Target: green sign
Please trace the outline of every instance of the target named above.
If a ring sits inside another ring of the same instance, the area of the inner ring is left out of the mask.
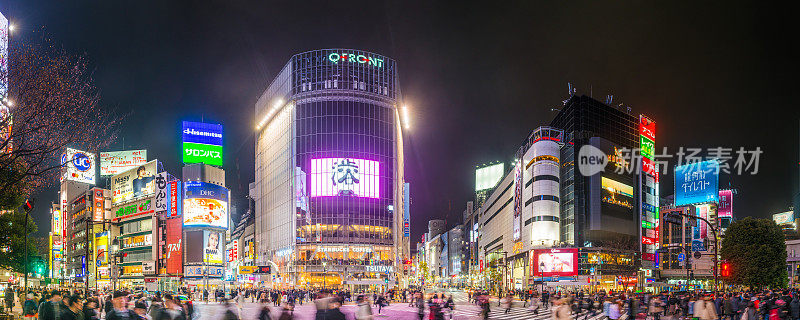
[[[655,228],[653,223],[648,221],[642,220],[642,228],[651,229]]]
[[[211,165],[222,166],[223,162],[222,154],[223,150],[222,146],[187,142],[183,142],[183,161],[185,164],[194,163],[203,163]]]
[[[147,200],[141,203],[134,204],[122,207],[117,210],[115,214],[115,218],[124,218],[133,216],[141,214],[152,213],[153,211],[151,205],[151,200]]]
[[[642,157],[652,160],[653,160],[653,156],[655,149],[654,142],[648,138],[642,135],[640,135],[640,145],[641,153]]]

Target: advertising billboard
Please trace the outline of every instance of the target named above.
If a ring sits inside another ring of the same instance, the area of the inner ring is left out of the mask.
[[[707,202],[717,202],[719,198],[718,181],[719,166],[717,160],[710,160],[679,166],[675,170],[675,206],[682,206]]]
[[[504,163],[501,163],[477,169],[475,173],[476,175],[476,181],[475,190],[478,191],[494,188],[501,180],[503,176],[504,172]]]
[[[156,213],[164,212],[168,210],[169,198],[169,186],[167,182],[167,172],[161,172],[156,175],[155,182],[155,202],[154,209]]]
[[[185,164],[194,163],[202,163],[219,166],[223,166],[223,125],[206,123],[183,121],[182,125],[183,161]]]
[[[126,151],[100,152],[100,176],[109,176],[118,174],[147,163],[147,150],[128,150]]]
[[[166,242],[166,272],[169,274],[177,274],[182,273],[183,269],[182,254],[182,220],[178,218],[166,219],[165,244]]]
[[[182,213],[182,196],[183,192],[181,180],[174,180],[169,183],[169,204],[168,206],[169,216],[176,217]]]
[[[114,213],[113,219],[124,219],[147,214],[152,214],[155,212],[153,208],[152,201],[151,199],[141,200],[141,201],[128,204],[117,209]]]
[[[311,197],[334,196],[348,196],[372,198],[380,198],[379,182],[380,164],[376,161],[362,159],[346,158],[320,158],[322,159],[311,159]]]
[[[112,197],[112,204],[116,204],[146,197],[151,196],[155,193],[155,179],[157,168],[157,160],[153,160],[145,164],[128,170],[112,177],[111,181]]]
[[[84,183],[92,185],[95,184],[95,154],[70,148],[66,148],[65,152],[61,156],[61,162],[62,169],[61,182],[68,180]]]
[[[61,234],[62,229],[61,220],[61,210],[59,209],[52,209],[52,227],[51,225],[52,234],[56,236],[60,236]]]
[[[185,260],[186,264],[193,263],[201,263],[204,261],[203,256],[203,246],[205,238],[204,230],[195,230],[191,231],[186,231],[184,237],[187,240],[184,242],[190,245],[183,245],[184,250],[183,253]]]
[[[8,48],[9,32],[9,22],[7,18],[0,12],[0,99],[7,97],[8,93],[8,64],[9,52]]]
[[[217,185],[209,183],[194,181],[188,181],[184,183],[185,187],[183,206],[183,221],[184,227],[214,227],[228,229],[228,196],[229,192],[227,188]]]
[[[534,272],[535,276],[573,276],[578,274],[578,249],[535,249],[534,252],[535,259],[534,264]]]
[[[733,195],[732,190],[719,190],[719,202],[717,212],[717,216],[720,218],[732,218],[732,209]]]
[[[795,227],[794,211],[788,211],[781,213],[773,214],[772,218],[775,223],[780,226],[783,225],[788,225],[792,227]]]
[[[95,260],[97,267],[107,267],[109,262],[108,257],[108,231],[103,231],[105,232],[96,233],[95,236],[94,246]]]
[[[204,230],[203,253],[203,261],[207,264],[223,264],[223,253],[225,252],[224,243],[222,240],[221,234],[219,232]]]
[[[105,196],[103,190],[99,189],[94,189],[93,193],[93,221],[101,221],[105,219]]]

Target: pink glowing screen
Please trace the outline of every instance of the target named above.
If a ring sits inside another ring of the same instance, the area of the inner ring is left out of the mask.
[[[332,196],[348,196],[372,198],[379,198],[379,168],[380,164],[376,161],[362,159],[346,158],[322,158],[320,159],[312,159],[310,172],[311,178],[310,183],[311,197]]]

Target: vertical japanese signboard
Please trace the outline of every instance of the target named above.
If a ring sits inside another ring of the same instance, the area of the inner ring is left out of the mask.
[[[169,197],[169,188],[167,180],[167,172],[161,172],[156,175],[155,182],[155,202],[154,207],[155,213],[160,213],[168,211]]]

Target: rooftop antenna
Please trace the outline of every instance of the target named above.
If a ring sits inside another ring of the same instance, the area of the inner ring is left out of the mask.
[[[605,102],[605,104],[610,105],[612,104],[613,99],[613,95],[606,95]]]

